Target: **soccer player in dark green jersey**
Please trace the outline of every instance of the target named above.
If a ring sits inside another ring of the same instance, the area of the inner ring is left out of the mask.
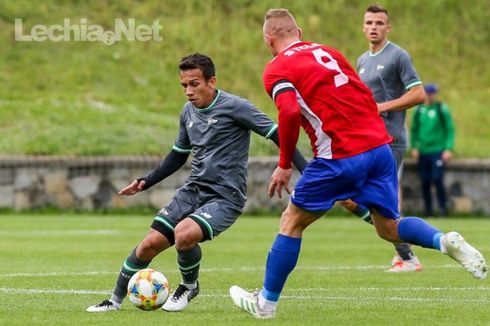
[[[118,194],[129,196],[145,190],[169,176],[183,166],[191,152],[193,157],[191,173],[182,187],[177,190],[173,199],[156,214],[148,234],[130,254],[124,262],[118,277],[111,298],[86,309],[90,312],[104,312],[119,309],[127,292],[127,285],[132,275],[148,266],[155,256],[174,245],[177,251],[177,261],[183,280],[162,307],[166,311],[179,311],[184,309],[199,292],[198,274],[202,254],[199,242],[211,240],[230,227],[242,213],[246,198],[247,165],[249,152],[250,130],[279,144],[279,139],[276,124],[247,100],[216,88],[215,68],[211,59],[204,55],[196,53],[183,58],[179,66],[181,84],[188,100],[185,104],[180,115],[179,132],[173,148],[157,168],[145,177],[137,179],[121,190]],[[302,155],[296,150],[294,164],[301,172],[307,163]]]

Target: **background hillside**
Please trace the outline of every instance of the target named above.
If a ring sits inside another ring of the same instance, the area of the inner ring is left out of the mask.
[[[287,7],[295,15],[306,39],[328,44],[341,50],[354,65],[358,55],[367,50],[367,44],[361,31],[362,15],[369,1],[343,0],[319,1],[224,1],[171,0],[159,1],[20,1],[0,1],[0,154],[66,154],[89,155],[160,154],[168,151],[175,138],[178,114],[185,98],[178,82],[177,65],[181,56],[197,51],[210,55],[215,61],[220,88],[248,98],[275,119],[276,113],[261,84],[261,73],[270,56],[263,45],[261,28],[265,11],[271,7]],[[393,29],[390,39],[410,52],[424,82],[436,82],[441,86],[443,99],[450,105],[457,127],[456,153],[460,157],[490,157],[490,147],[487,143],[490,136],[490,73],[488,58],[490,47],[490,6],[486,0],[459,1],[455,0],[398,0],[381,2],[391,13]],[[74,24],[86,17],[89,24],[101,24],[107,30],[113,30],[114,18],[135,18],[137,23],[150,24],[158,18],[162,27],[162,42],[120,42],[110,46],[96,42],[14,42],[14,19],[23,18],[25,31],[36,24],[62,24],[64,18],[70,18]],[[255,137],[252,152],[257,155],[276,153],[274,147]]]

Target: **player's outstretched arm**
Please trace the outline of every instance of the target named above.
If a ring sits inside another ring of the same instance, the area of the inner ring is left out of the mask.
[[[121,190],[119,194],[128,196],[133,195],[138,192],[145,190],[151,187],[161,181],[175,172],[184,165],[188,158],[189,153],[183,153],[172,150],[159,164],[156,168],[145,177],[136,179],[130,184]]]
[[[120,195],[124,195],[129,196],[136,194],[138,192],[142,191],[146,181],[137,179],[135,180],[134,180],[128,185],[122,189],[118,192]]]

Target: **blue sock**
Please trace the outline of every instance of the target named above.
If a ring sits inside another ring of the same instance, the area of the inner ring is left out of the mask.
[[[277,302],[281,293],[288,276],[295,266],[297,262],[301,245],[301,238],[295,238],[279,234],[278,234],[268,255],[266,266],[265,278],[263,288],[261,292],[262,296],[267,300]]]
[[[439,242],[440,238],[443,234],[442,232],[425,221],[417,217],[405,217],[399,221],[398,226],[398,233],[401,240],[408,243],[421,246],[427,248],[437,249],[440,250],[440,244]]]

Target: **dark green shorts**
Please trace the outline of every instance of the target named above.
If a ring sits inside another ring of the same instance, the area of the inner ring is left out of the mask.
[[[192,218],[201,228],[204,234],[203,241],[211,240],[216,236],[230,227],[243,212],[243,206],[232,202],[209,188],[205,188],[193,185],[185,185],[177,190],[171,201],[159,211],[154,220],[151,227],[166,236],[173,245],[174,241],[174,229],[179,222],[188,217]]]

